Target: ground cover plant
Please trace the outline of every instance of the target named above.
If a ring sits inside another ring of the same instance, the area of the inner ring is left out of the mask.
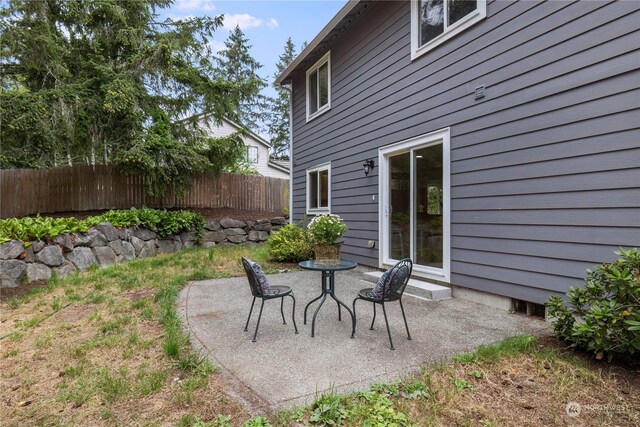
[[[171,211],[145,208],[133,208],[124,210],[110,210],[100,215],[92,216],[83,219],[69,218],[32,217],[0,219],[0,244],[13,239],[25,242],[32,240],[46,240],[65,233],[85,233],[92,227],[102,222],[108,222],[117,227],[143,227],[154,231],[161,237],[165,237],[185,231],[195,231],[197,239],[201,239],[204,226],[204,218],[200,213],[183,210]]]

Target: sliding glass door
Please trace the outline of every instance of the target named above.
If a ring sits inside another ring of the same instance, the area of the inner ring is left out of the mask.
[[[413,149],[414,169],[413,183],[414,199],[413,211],[414,215],[413,239],[414,243],[414,260],[416,264],[442,269],[443,263],[443,192],[442,143],[414,150]]]
[[[382,252],[383,264],[391,264],[403,258],[411,258],[417,270],[440,278],[448,277],[449,251],[449,211],[449,194],[448,179],[449,173],[448,130],[439,132],[381,149],[381,164],[383,168],[381,176],[382,214]]]

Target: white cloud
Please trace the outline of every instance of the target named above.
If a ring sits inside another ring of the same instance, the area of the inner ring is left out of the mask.
[[[224,19],[223,27],[229,30],[233,30],[237,25],[243,30],[250,28],[256,28],[265,26],[270,28],[274,28],[279,26],[278,21],[274,18],[266,20],[261,19],[250,15],[245,13],[246,14],[225,14]]]
[[[225,44],[222,42],[214,40],[209,40],[208,45],[211,49],[214,55],[217,55],[218,53],[226,48]]]
[[[216,9],[216,7],[212,1],[204,0],[178,0],[175,5],[178,10],[183,11],[212,11]]]

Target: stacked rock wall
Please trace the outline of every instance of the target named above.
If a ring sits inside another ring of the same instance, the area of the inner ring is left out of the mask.
[[[37,280],[47,280],[54,272],[59,278],[78,270],[84,271],[94,264],[105,266],[138,258],[144,258],[197,246],[195,232],[185,232],[161,239],[154,231],[142,228],[116,228],[108,223],[101,223],[92,228],[85,234],[81,233],[65,234],[56,237],[47,242],[33,241],[28,246],[17,240],[13,240],[0,245],[0,287],[14,287]],[[203,247],[219,245],[254,244],[266,241],[272,231],[280,228],[287,223],[283,217],[245,222],[228,218],[220,220],[207,220],[203,236]]]

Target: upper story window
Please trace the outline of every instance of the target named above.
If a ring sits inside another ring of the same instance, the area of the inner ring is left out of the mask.
[[[246,162],[252,164],[258,163],[258,147],[252,146],[247,146],[246,149]]]
[[[411,34],[412,60],[418,57],[478,22],[486,17],[486,0],[411,0],[411,13],[412,29]]]
[[[326,213],[330,212],[330,185],[330,162],[307,170],[307,181],[306,185],[307,189],[307,214],[322,213]]]
[[[307,110],[307,121],[308,121],[330,109],[331,76],[330,75],[330,52],[328,52],[308,70],[306,74]]]

